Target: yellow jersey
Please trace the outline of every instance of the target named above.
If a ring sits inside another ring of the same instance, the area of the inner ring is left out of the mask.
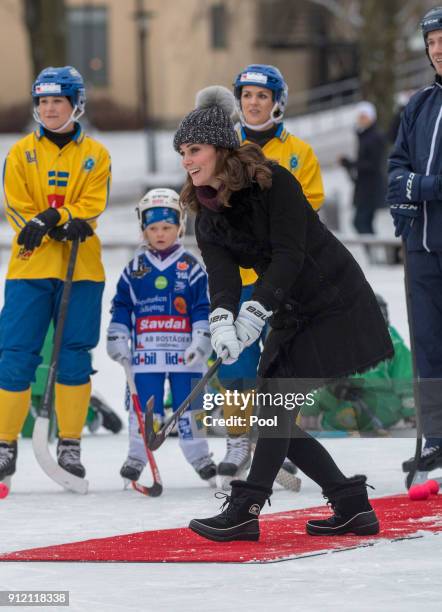
[[[17,244],[17,236],[28,221],[49,207],[56,207],[61,216],[58,226],[73,218],[80,218],[88,221],[92,228],[96,229],[96,219],[105,209],[108,203],[111,174],[111,165],[109,153],[105,147],[85,134],[79,124],[73,139],[61,149],[46,137],[41,126],[17,142],[9,152],[4,165],[3,180],[6,216],[15,232],[7,275],[7,279],[65,278],[70,249],[69,243],[58,242],[45,236],[40,247],[31,252]],[[104,270],[101,260],[101,243],[96,234],[80,244],[73,281],[83,280],[104,281]]]
[[[262,151],[267,158],[273,160],[291,172],[299,182],[306,197],[313,209],[317,210],[322,206],[324,199],[324,190],[319,162],[311,146],[302,140],[291,134],[280,124],[273,138],[262,147]],[[240,269],[243,286],[252,284],[256,281],[257,276],[253,269]],[[244,130],[241,128],[238,132],[241,144],[248,143]]]

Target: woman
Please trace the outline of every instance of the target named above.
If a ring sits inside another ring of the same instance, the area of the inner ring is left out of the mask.
[[[263,64],[252,64],[243,69],[236,77],[233,84],[237,111],[240,119],[239,140],[241,145],[253,142],[259,146],[267,158],[274,160],[291,172],[299,182],[308,201],[316,211],[320,208],[324,199],[324,192],[319,162],[311,146],[296,136],[288,132],[283,123],[284,112],[288,101],[288,87],[281,72],[275,66]],[[250,465],[251,451],[251,444],[248,424],[227,427],[227,453],[218,466],[218,473],[223,489],[230,489],[230,481],[234,478],[240,478]],[[237,390],[247,393],[254,384],[261,352],[259,338],[242,352],[237,362],[230,366],[221,366],[218,372],[218,377],[223,386],[230,390]],[[295,477],[296,467],[287,459],[276,479],[282,486],[298,491],[299,479]],[[241,301],[250,300],[257,277],[253,269],[240,269],[243,287]],[[243,413],[235,406],[224,405],[224,417],[250,415],[253,406],[249,405]]]
[[[211,301],[210,327],[212,344],[217,355],[224,355],[224,363],[234,363],[244,347],[256,340],[267,320],[273,328],[265,342],[258,372],[259,380],[258,391],[273,392],[300,390],[305,394],[326,381],[366,370],[382,360],[392,356],[393,350],[387,329],[374,295],[357,263],[339,241],[327,230],[306,200],[298,181],[285,169],[267,160],[259,148],[252,144],[241,147],[231,120],[233,97],[225,88],[211,87],[197,95],[197,108],[184,118],[175,134],[174,145],[188,174],[181,196],[184,206],[196,211],[196,237],[207,268]],[[271,494],[273,481],[286,456],[319,485],[335,511],[330,519],[307,521],[307,532],[312,535],[333,535],[346,533],[375,534],[379,529],[377,518],[368,500],[364,475],[346,478],[320,443],[295,426],[293,412],[277,405],[266,405],[261,414],[276,417],[277,428],[261,427],[251,469],[246,481],[234,480],[225,511],[215,517],[190,521],[190,528],[206,538],[219,541],[259,539],[259,513]],[[251,300],[243,303],[238,312],[241,290],[241,281],[238,266],[254,269],[259,276]]]
[[[105,209],[108,201],[111,173],[109,153],[104,146],[86,135],[78,121],[85,111],[86,97],[83,78],[73,66],[45,68],[37,77],[32,86],[33,115],[39,127],[13,145],[6,159],[3,172],[6,216],[14,231],[5,287],[5,298],[0,320],[0,481],[16,472],[17,440],[30,408],[32,382],[41,359],[40,354],[50,322],[57,319],[70,251],[70,242],[80,240],[67,317],[62,338],[55,390],[55,408],[59,429],[57,460],[62,469],[82,478],[86,475],[80,459],[81,433],[86,420],[91,392],[91,375],[93,371],[90,352],[99,342],[102,297],[105,279],[99,238],[94,233],[97,219]]]

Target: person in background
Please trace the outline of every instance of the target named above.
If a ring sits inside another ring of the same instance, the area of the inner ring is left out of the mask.
[[[386,190],[386,175],[385,171],[386,149],[386,141],[384,136],[380,131],[377,125],[377,113],[376,108],[371,102],[363,101],[356,105],[356,129],[358,141],[358,150],[356,159],[351,159],[345,156],[341,156],[338,161],[347,171],[354,184],[353,204],[355,208],[353,224],[358,234],[375,234],[373,224],[376,210],[384,206]]]
[[[396,329],[390,322],[387,303],[378,293],[376,297],[389,330],[394,349],[394,355],[391,359],[381,362],[363,374],[344,379],[333,385],[329,385],[314,395],[314,403],[308,407],[305,403],[302,409],[301,426],[307,429],[317,429],[362,432],[374,431],[381,435],[385,435],[388,429],[403,423],[413,426],[415,413],[413,391],[411,352]]]

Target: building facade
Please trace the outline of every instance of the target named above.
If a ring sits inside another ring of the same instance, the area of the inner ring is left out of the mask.
[[[207,85],[220,84],[230,87],[234,76],[248,63],[267,63],[277,65],[285,76],[291,92],[302,91],[316,84],[318,60],[321,56],[321,43],[311,37],[321,35],[318,18],[325,29],[325,23],[322,7],[302,0],[291,2],[276,0],[66,0],[66,63],[74,65],[82,72],[88,87],[88,111],[92,122],[103,129],[133,127],[146,117],[156,126],[173,127],[181,117],[193,107],[195,92]],[[4,60],[0,66],[0,102],[1,128],[29,106],[29,94],[33,77],[28,38],[23,16],[22,0],[11,0],[0,3],[0,47]],[[143,18],[141,11],[148,13]]]

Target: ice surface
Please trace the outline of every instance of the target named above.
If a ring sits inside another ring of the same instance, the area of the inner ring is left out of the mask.
[[[11,590],[34,589],[61,589],[70,591],[70,610],[81,611],[223,611],[240,608],[245,611],[332,610],[351,612],[357,610],[408,611],[424,605],[427,611],[441,610],[442,536],[427,535],[421,539],[388,544],[330,555],[268,565],[185,565],[0,563],[1,588]],[[176,440],[171,439],[158,451],[157,458],[165,488],[161,498],[149,499],[131,490],[123,491],[118,471],[126,455],[127,435],[125,431],[116,436],[105,433],[84,436],[83,455],[90,482],[90,493],[85,497],[63,491],[36,466],[29,440],[20,440],[18,467],[10,497],[0,501],[1,552],[145,530],[183,526],[192,518],[208,516],[216,512],[220,502],[184,461]],[[409,439],[336,439],[323,441],[343,470],[350,475],[356,472],[367,474],[377,496],[404,492],[400,463],[414,452],[414,441]],[[363,251],[356,248],[355,252],[375,291],[380,292],[389,304],[391,320],[404,337],[408,338],[402,271],[400,267],[369,266]],[[92,384],[123,417],[124,374],[122,368],[108,359],[103,338],[94,354],[95,376]],[[124,207],[113,207],[101,218],[99,233],[107,236],[128,237],[135,242],[138,231],[132,202]],[[301,492],[296,494],[277,488],[272,499],[271,512],[322,504],[323,499],[317,486],[304,476]],[[131,253],[126,249],[104,251],[107,282],[103,303],[103,333],[109,321],[109,306],[119,274]],[[210,441],[217,460],[224,453],[224,442],[218,439]],[[7,253],[2,249],[0,264],[1,291],[6,268]],[[380,233],[389,233],[392,227],[384,226]],[[1,235],[9,233],[5,227],[0,227]]]

